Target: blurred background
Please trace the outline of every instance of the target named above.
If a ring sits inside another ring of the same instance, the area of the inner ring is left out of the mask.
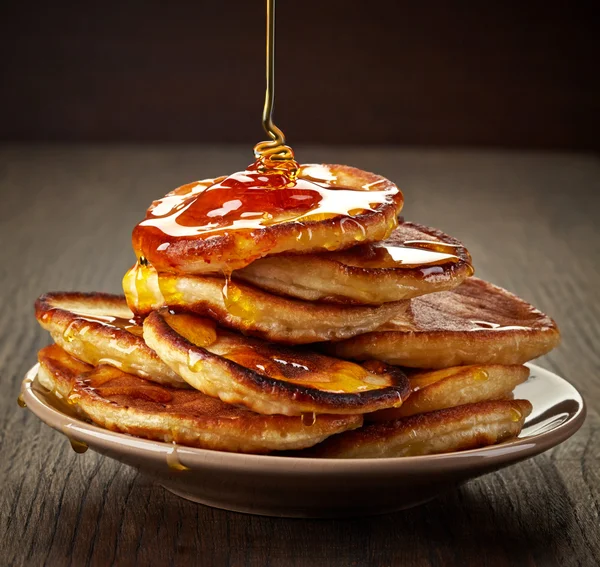
[[[474,146],[512,148],[599,150],[600,88],[598,29],[590,3],[544,2],[448,2],[441,0],[425,2],[350,2],[280,0],[278,4],[277,81],[276,120],[292,144],[403,144],[415,146]],[[2,88],[0,92],[0,141],[254,143],[263,137],[260,122],[264,93],[264,0],[172,2],[108,0],[96,3],[59,0],[52,2],[10,2],[3,4],[0,26]]]

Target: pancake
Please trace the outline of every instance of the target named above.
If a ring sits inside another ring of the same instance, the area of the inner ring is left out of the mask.
[[[186,382],[161,361],[156,354],[147,346],[142,337],[142,326],[136,324],[123,296],[98,293],[57,292],[43,295],[35,302],[35,313],[38,321],[43,328],[49,331],[55,342],[73,356],[91,365],[110,364],[124,371],[156,382],[178,387],[188,387]]]
[[[348,338],[377,329],[383,324],[404,312],[408,306],[408,301],[388,303],[378,306],[367,306],[322,304],[281,297],[258,289],[246,284],[212,277],[188,276],[165,273],[158,275],[151,276],[158,279],[163,304],[177,311],[186,311],[213,318],[222,325],[267,340],[289,344],[299,344]],[[158,301],[159,297],[140,305],[136,303],[141,295],[135,291],[138,278],[134,275],[125,275],[124,288],[130,306],[136,314],[144,315],[150,312],[148,305]]]
[[[402,316],[384,325],[375,332],[364,334],[351,339],[327,345],[327,350],[335,356],[358,360],[376,359],[391,364],[410,367],[434,369],[473,364],[492,364],[511,365],[522,364],[552,350],[560,341],[560,333],[553,320],[523,300],[501,288],[477,278],[470,278],[453,290],[426,295],[411,300],[409,308]]]
[[[519,365],[506,366],[498,365],[471,365],[432,371],[423,371],[412,369],[404,369],[410,381],[411,394],[401,407],[382,410],[366,416],[369,421],[386,421],[461,405],[493,400],[510,399],[515,386],[526,381],[529,375],[529,368]]]
[[[156,384],[106,365],[94,368],[73,358],[55,344],[41,350],[39,354],[40,368],[38,379],[43,386],[53,391],[81,414],[97,424],[110,430],[155,440],[175,443],[208,449],[248,453],[264,453],[309,447],[334,434],[358,427],[362,422],[361,416],[317,415],[309,426],[299,417],[265,416],[232,406],[194,390],[184,390]]]
[[[373,242],[387,238],[397,223],[397,216],[403,205],[402,193],[392,182],[380,176],[347,166],[307,164],[301,165],[295,187],[281,172],[260,172],[251,168],[228,177],[202,181],[182,186],[151,205],[144,220],[134,228],[132,241],[137,257],[147,259],[159,272],[168,271],[191,274],[226,273],[243,267],[264,256],[286,252],[309,253],[348,248],[359,242]]]
[[[213,321],[188,314],[172,314],[165,308],[150,314],[144,321],[144,339],[171,368],[192,386],[210,396],[217,397],[227,403],[240,405],[259,413],[291,415],[328,413],[333,414],[361,414],[385,408],[400,406],[408,393],[408,380],[401,370],[375,361],[367,362],[361,365],[328,357],[303,348],[287,347],[244,336],[216,327]]]
[[[471,258],[465,247],[457,240],[435,229],[408,222],[399,225],[386,241],[355,246],[343,251],[301,255],[282,254],[257,260],[245,268],[233,272],[232,277],[249,283],[268,291],[309,301],[318,301],[378,305],[454,288],[472,274]]]
[[[511,400],[509,401],[494,401],[469,404],[391,421],[369,425],[355,431],[344,433],[330,438],[320,445],[305,452],[305,456],[329,458],[381,458],[414,456],[447,453],[492,445],[518,436],[525,420],[532,410],[531,404],[524,400]]]

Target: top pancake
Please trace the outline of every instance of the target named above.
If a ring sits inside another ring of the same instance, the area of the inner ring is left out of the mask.
[[[171,271],[192,274],[229,273],[265,256],[284,252],[307,253],[345,249],[359,242],[373,242],[385,239],[397,224],[397,216],[403,205],[402,193],[392,182],[380,176],[347,166],[310,164],[300,166],[296,185],[291,187],[288,181],[276,172],[263,173],[247,170],[228,177],[202,181],[182,186],[151,205],[144,220],[134,228],[132,241],[137,257],[150,261],[158,271]]]
[[[271,292],[309,301],[316,301],[378,305],[454,288],[472,274],[471,258],[467,250],[461,242],[436,229],[409,222],[402,222],[385,241],[359,245],[342,251],[302,255],[282,254],[257,260],[245,268],[235,271],[232,276]]]
[[[551,350],[560,342],[560,334],[554,321],[528,303],[506,290],[477,278],[470,278],[454,290],[426,295],[410,300],[410,305],[401,317],[383,325],[379,330],[327,345],[328,351],[337,356],[359,360],[376,359],[395,365],[431,369],[471,364],[502,364],[507,365],[522,364]]]

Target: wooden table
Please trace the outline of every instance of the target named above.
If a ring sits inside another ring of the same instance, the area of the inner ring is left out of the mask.
[[[563,333],[563,345],[538,363],[570,379],[588,400],[588,418],[581,431],[561,446],[535,458],[473,482],[422,507],[382,517],[334,521],[313,521],[255,517],[208,508],[177,498],[125,466],[90,451],[82,455],[74,454],[66,439],[15,404],[22,375],[35,362],[36,351],[50,341],[33,319],[32,305],[37,295],[50,290],[93,290],[119,292],[122,274],[134,261],[129,234],[151,200],[184,182],[241,169],[251,157],[250,148],[162,147],[89,147],[11,146],[0,150],[1,226],[0,369],[3,395],[0,399],[0,565],[125,565],[368,565],[597,565],[600,561],[600,378],[598,338],[600,315],[600,163],[597,157],[583,155],[342,148],[297,149],[301,160],[348,163],[386,175],[404,188],[406,218],[438,227],[463,240],[472,252],[478,274],[515,292],[555,317]]]

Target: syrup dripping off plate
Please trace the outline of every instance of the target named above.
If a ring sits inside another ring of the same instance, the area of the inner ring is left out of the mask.
[[[131,466],[154,478],[168,490],[181,497],[210,506],[239,512],[282,517],[348,517],[388,513],[420,504],[461,483],[541,453],[566,440],[580,428],[585,418],[585,404],[577,390],[564,379],[531,363],[531,379],[515,388],[515,397],[531,400],[534,408],[518,439],[480,449],[426,456],[377,459],[326,459],[252,455],[205,450],[147,440],[103,429],[83,420],[37,382],[37,364],[27,373],[21,387],[22,402],[40,419],[69,438],[72,445],[79,448],[84,446]]]

